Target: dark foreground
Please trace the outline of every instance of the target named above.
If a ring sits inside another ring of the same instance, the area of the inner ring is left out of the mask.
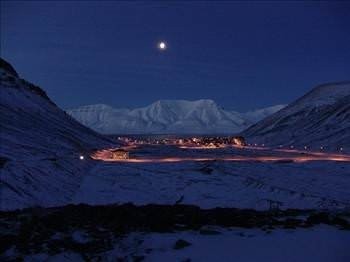
[[[20,211],[0,212],[0,251],[2,255],[10,249],[15,249],[16,253],[23,255],[42,252],[53,254],[64,251],[70,251],[82,254],[88,258],[112,248],[114,242],[132,232],[174,232],[194,230],[204,235],[217,234],[212,230],[203,229],[207,226],[250,228],[257,228],[267,232],[282,228],[292,229],[312,227],[321,224],[325,224],[336,227],[340,230],[350,230],[350,212],[330,213],[312,210],[285,210],[257,211],[253,210],[228,208],[202,209],[195,206],[185,205],[155,205],[137,206],[130,204],[122,205],[97,206],[81,205],[69,205],[65,207],[25,209]],[[73,231],[85,231],[90,241],[84,242],[75,241],[72,237]]]

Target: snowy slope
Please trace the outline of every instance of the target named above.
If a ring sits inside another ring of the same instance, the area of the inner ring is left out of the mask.
[[[78,156],[92,148],[110,144],[109,140],[82,125],[68,115],[51,101],[42,89],[20,78],[16,72],[8,63],[0,59],[0,75],[1,79],[0,92],[0,132],[1,146],[0,150],[1,166],[1,183],[0,187],[1,196],[0,209],[4,209],[16,207],[22,207],[41,204],[44,199],[46,205],[62,203],[71,197],[87,167],[87,162],[78,160]]]
[[[196,101],[176,100],[160,100],[146,107],[131,110],[125,109],[116,109],[106,105],[97,105],[83,106],[76,109],[66,111],[81,123],[97,131],[110,134],[125,133],[189,133],[236,133],[270,114],[280,110],[283,106],[277,106],[242,114],[234,111],[226,111],[219,107],[214,101],[205,99]]]
[[[249,208],[260,210],[269,209],[270,201],[280,203],[280,209],[296,208],[301,209],[337,209],[350,206],[349,175],[349,164],[329,162],[285,163],[235,162],[227,162],[214,161],[210,162],[151,163],[102,163],[95,166],[85,178],[73,200],[75,204],[84,203],[95,205],[100,205],[118,203],[133,203],[137,205],[152,204],[174,204],[179,201],[183,204],[195,205],[204,208],[226,207]]]
[[[256,123],[261,120],[277,112],[285,107],[287,105],[277,105],[273,106],[265,108],[247,112],[246,113],[242,113],[242,116],[248,121],[252,123]]]
[[[305,146],[317,148],[322,146],[334,149],[339,148],[346,150],[350,150],[350,82],[344,82],[340,83],[326,84],[314,88],[308,93],[280,111],[261,121],[241,133],[253,142],[262,142],[268,145],[286,145]]]

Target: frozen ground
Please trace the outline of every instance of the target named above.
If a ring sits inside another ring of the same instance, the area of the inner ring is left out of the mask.
[[[24,157],[20,160],[8,162],[2,170],[2,181],[6,190],[2,190],[2,210],[8,210],[36,206],[60,206],[72,203],[103,204],[127,203],[131,202],[138,205],[154,203],[159,204],[173,204],[177,203],[197,205],[203,208],[222,207],[250,208],[264,210],[277,207],[281,209],[293,208],[304,209],[341,209],[350,207],[350,161],[309,161],[311,156],[301,153],[288,153],[276,151],[271,152],[265,151],[240,149],[232,151],[231,149],[216,149],[198,150],[182,149],[165,146],[154,146],[136,149],[135,158],[141,162],[108,162],[87,159],[81,161],[76,154],[46,158]],[[216,156],[219,160],[202,161],[191,161],[192,157],[212,158]],[[230,156],[237,157],[238,161],[223,161],[219,159]],[[158,162],[152,159],[169,159],[168,156],[172,157],[170,162]],[[171,162],[178,157],[190,160]],[[153,160],[142,163],[143,159]],[[131,158],[135,157],[131,151]],[[292,160],[297,157],[297,162]]]
[[[228,229],[216,228],[216,234],[210,235],[204,235],[196,231],[190,231],[171,233],[133,233],[129,235],[115,244],[114,248],[95,257],[106,261],[114,261],[118,258],[123,259],[120,261],[194,261],[234,261],[239,262],[262,261],[281,261],[290,262],[294,261],[343,262],[350,261],[350,252],[348,246],[350,239],[350,235],[347,231],[343,231],[327,226],[320,226],[312,228],[295,230],[282,229],[271,231],[264,231],[257,229],[242,229],[236,228]],[[25,256],[24,261],[85,261],[80,253],[63,252],[50,257],[45,253]],[[76,241],[85,242],[83,235],[79,233],[75,233]]]
[[[177,203],[198,205],[203,208],[226,207],[268,209],[272,206],[284,209],[290,208],[313,209],[335,209],[350,207],[350,163],[345,161],[316,161],[304,162],[282,161],[225,161],[186,161],[161,163],[157,162],[98,162],[83,179],[73,199],[73,203],[106,204],[131,202],[139,205],[152,203],[163,204],[173,204]],[[212,149],[195,151],[189,150],[181,150],[166,146],[138,148],[136,154],[142,159],[152,156],[165,158],[170,155],[186,157],[191,156],[206,157],[215,155],[224,157],[230,155],[238,157],[264,159],[263,156],[289,156],[285,153],[275,151],[269,155],[269,152],[243,149]],[[303,157],[308,158],[306,154],[295,154]]]
[[[346,243],[350,242],[350,233],[323,226],[315,228],[296,231],[288,230],[278,230],[268,234],[260,230],[244,230],[240,229],[222,230],[222,234],[214,235],[202,235],[197,232],[185,232],[173,234],[149,234],[143,235],[132,234],[128,239],[135,242],[135,240],[140,239],[144,241],[141,245],[136,248],[135,253],[141,255],[145,254],[145,261],[235,261],[245,262],[256,261],[283,261],[287,262],[298,261],[329,261],[337,262],[350,260],[350,253]],[[184,240],[192,245],[179,250],[174,249],[174,244],[180,239]],[[149,256],[145,251],[151,249]],[[118,251],[113,254],[117,255]]]

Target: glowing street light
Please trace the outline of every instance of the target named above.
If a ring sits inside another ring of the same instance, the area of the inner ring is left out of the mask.
[[[80,160],[84,160],[84,156],[82,155],[80,155],[79,158]]]

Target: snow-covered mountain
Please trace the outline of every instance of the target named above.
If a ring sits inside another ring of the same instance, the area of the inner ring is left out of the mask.
[[[256,123],[261,120],[267,117],[268,116],[273,114],[277,112],[286,106],[287,105],[276,105],[274,106],[273,106],[265,108],[247,112],[246,113],[242,113],[243,118],[250,122],[251,123]]]
[[[83,106],[76,109],[72,109],[67,111],[70,115],[83,124],[99,132],[107,134],[142,133],[175,133],[179,134],[206,133],[236,133],[246,128],[257,121],[285,107],[280,105],[258,110],[245,113],[240,113],[233,111],[228,111],[221,108],[212,100],[203,99],[198,101],[175,100],[160,100],[146,107],[133,109],[116,109],[107,105],[102,104]]]
[[[18,208],[39,205],[44,201],[46,205],[60,205],[72,196],[89,164],[88,161],[79,161],[79,155],[85,153],[94,147],[103,146],[112,142],[79,123],[54,104],[42,89],[20,78],[14,68],[0,57],[0,107],[1,111],[0,120],[0,159],[1,179],[0,190],[1,194],[0,203],[0,209]]]
[[[253,142],[260,142],[271,145],[289,145],[315,147],[327,147],[335,149],[337,148],[350,149],[350,82],[342,82],[321,85],[314,88],[308,93],[283,109],[261,121],[241,133]]]

